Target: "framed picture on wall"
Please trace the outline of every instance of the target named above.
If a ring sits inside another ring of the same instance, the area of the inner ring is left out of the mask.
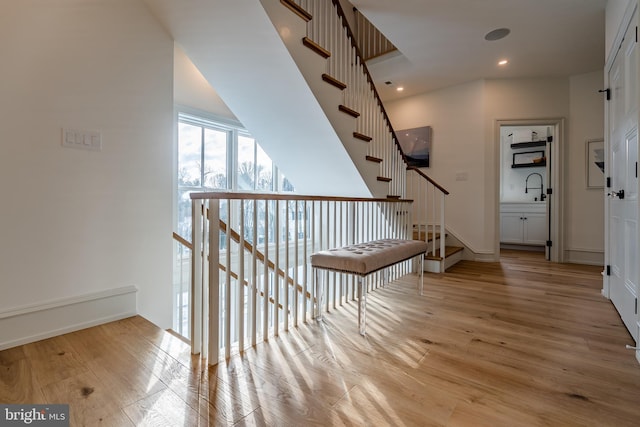
[[[424,127],[407,129],[396,131],[400,146],[407,159],[408,165],[418,167],[429,167],[432,139],[432,130],[431,126],[426,126]]]
[[[591,139],[586,141],[586,183],[587,188],[604,188],[604,170],[605,166],[604,159],[604,140],[600,138],[601,139]]]

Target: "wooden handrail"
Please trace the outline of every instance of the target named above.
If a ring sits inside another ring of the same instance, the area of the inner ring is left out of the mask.
[[[284,278],[288,284],[295,287],[298,292],[303,293],[304,289],[301,284],[296,284],[294,280],[289,276],[282,269],[278,268],[277,273],[280,277]],[[193,251],[193,245],[181,236],[174,232],[173,237],[178,241]],[[234,230],[230,228],[231,235],[231,239],[238,243],[240,242],[240,235]],[[253,252],[253,245],[244,239],[244,248],[249,252]],[[261,262],[265,263],[265,257],[263,253],[256,249],[256,256]],[[219,226],[222,231],[226,233],[227,227],[225,221],[219,220]],[[267,260],[267,265],[271,270],[275,271],[275,265],[272,260]],[[232,271],[229,273],[236,279],[238,278],[236,273]],[[306,291],[306,296],[311,299],[312,297],[309,291]],[[221,263],[220,267],[223,271],[227,271]],[[207,219],[209,219],[209,211],[207,208]],[[228,194],[238,194],[236,193],[225,193]],[[388,199],[380,199],[386,201]],[[219,194],[218,192],[213,194]]]
[[[301,195],[289,193],[260,193],[238,192],[193,192],[189,194],[192,200],[199,199],[210,199],[251,200],[264,200],[275,201],[279,200],[288,201],[320,201],[343,202],[391,202],[395,203],[408,202],[413,202],[412,199],[369,198],[363,197],[329,196],[305,195]]]
[[[231,277],[235,279],[236,281],[239,278],[236,272],[230,271],[229,273]],[[219,267],[220,269],[225,272],[227,271],[225,266],[221,263],[220,262]],[[244,286],[249,286],[249,284],[248,280],[244,279],[243,282]],[[275,304],[275,299],[274,301],[273,297],[269,297],[269,301],[273,304]],[[264,298],[264,291],[260,291],[260,296]],[[281,310],[284,307],[279,302],[278,306]]]
[[[173,238],[177,241],[191,250],[193,250],[193,244],[178,234],[173,231]],[[294,280],[290,277],[286,276],[287,283],[292,286],[296,287],[297,291],[302,293],[304,290],[300,284],[295,285]],[[239,243],[239,234],[233,230],[231,230],[231,238],[237,243]],[[260,261],[264,262],[264,255],[261,251],[256,251],[257,256]],[[249,242],[245,241],[245,249],[252,252],[253,248]],[[270,260],[268,260],[268,267],[272,270],[276,269],[274,263]],[[220,221],[220,228],[226,233],[226,224],[222,221]],[[230,270],[230,274],[234,279],[238,280],[238,274]],[[278,275],[285,278],[285,272],[278,268]],[[226,272],[226,268],[223,264],[219,264],[220,269]],[[306,294],[308,298],[312,298],[311,294],[307,290]],[[248,287],[248,282],[245,278],[244,285]],[[275,303],[275,301],[270,297],[270,302]],[[277,305],[282,309],[282,304]],[[261,296],[265,295],[261,290]]]
[[[175,232],[173,232],[173,239],[177,241],[188,248],[188,249],[193,250],[193,244]]]
[[[406,170],[412,170],[416,172],[425,179],[432,184],[437,188],[443,193],[446,195],[450,194],[446,189],[436,182],[431,178],[425,174],[418,168],[414,166],[410,166],[406,168],[408,169]]]
[[[193,244],[178,234],[173,231],[173,238],[177,241],[191,250],[193,250]],[[232,238],[238,242],[239,240],[239,236],[236,232],[232,230]],[[238,280],[238,274],[233,271],[229,271],[230,275],[236,280]],[[258,251],[257,255],[260,260],[264,262],[264,255]],[[219,267],[222,271],[226,272],[226,267],[220,262]],[[226,233],[226,225],[221,220],[221,227]],[[269,300],[273,305],[276,301],[270,296]],[[279,269],[278,273],[284,278],[284,272]],[[243,284],[247,287],[250,283],[245,279]],[[299,292],[303,291],[302,285],[297,286]],[[273,271],[274,265],[270,260],[269,265]],[[289,278],[288,279],[289,284],[293,285],[293,279]],[[260,295],[264,297],[264,292],[260,290]],[[278,306],[281,310],[283,308],[282,304],[278,304]],[[307,292],[307,297],[311,298],[310,292]],[[248,249],[248,250],[252,250],[250,243]],[[234,234],[238,237],[238,240],[235,239]],[[245,248],[247,248],[247,243],[245,240]]]
[[[284,278],[288,284],[295,287],[298,292],[304,292],[303,288],[300,284],[296,284],[293,279],[285,273],[282,269],[278,268],[277,273],[280,277]],[[238,243],[240,242],[240,235],[234,230],[230,228],[231,239]],[[253,246],[249,241],[244,240],[244,248],[249,252],[253,252]],[[264,254],[260,251],[256,249],[256,256],[261,262],[265,263],[265,258]],[[266,262],[269,269],[276,272],[276,267],[273,261],[267,259]],[[227,229],[227,225],[224,221],[220,220],[219,225],[221,230],[226,233]],[[311,298],[311,294],[307,290],[306,294],[308,298]]]

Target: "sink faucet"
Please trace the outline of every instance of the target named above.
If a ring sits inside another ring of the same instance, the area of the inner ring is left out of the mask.
[[[526,177],[525,184],[525,193],[528,193],[528,189],[534,189],[538,187],[528,187],[528,181],[531,176],[537,175],[540,179],[540,188],[539,186],[540,192],[540,201],[544,201],[546,199],[546,195],[544,193],[543,183],[543,179],[541,175],[538,173],[531,173]]]

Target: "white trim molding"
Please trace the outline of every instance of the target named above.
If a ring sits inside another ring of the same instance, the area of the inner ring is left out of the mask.
[[[565,248],[565,262],[570,263],[590,265],[604,266],[604,250],[600,249],[596,249],[580,248],[573,247],[571,248]]]
[[[40,303],[11,308],[0,312],[0,350],[6,349],[113,321],[137,315],[137,289],[134,285],[109,290],[52,300]]]

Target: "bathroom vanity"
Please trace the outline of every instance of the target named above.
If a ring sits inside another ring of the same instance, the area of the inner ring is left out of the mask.
[[[500,239],[501,243],[520,245],[545,246],[548,236],[548,227],[546,217],[546,203],[542,202],[529,203],[525,202],[500,203],[500,222],[501,230]]]

